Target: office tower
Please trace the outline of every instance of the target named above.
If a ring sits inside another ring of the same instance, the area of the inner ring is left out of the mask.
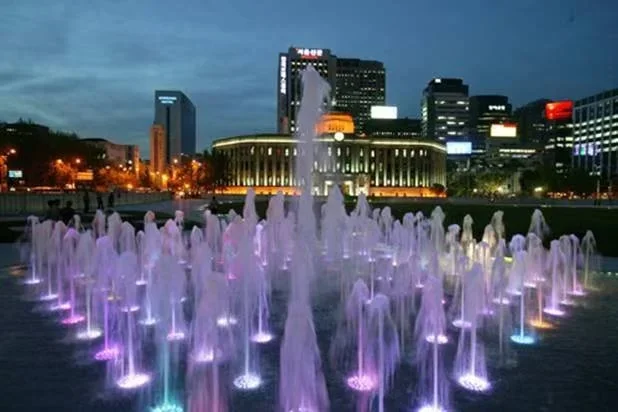
[[[618,174],[618,89],[613,89],[575,101],[573,113],[573,135],[574,139],[573,154],[573,165],[605,179],[608,179],[611,186],[611,179]]]
[[[377,61],[343,58],[337,58],[336,63],[336,85],[334,99],[334,106],[336,111],[349,113],[353,117],[357,133],[361,134],[365,132],[365,124],[371,117],[371,106],[380,106],[385,104],[385,74],[384,63]]]
[[[428,84],[423,92],[421,104],[421,113],[422,131],[423,135],[431,139],[436,139],[440,141],[458,141],[467,140],[467,130],[469,118],[469,101],[468,96],[469,88],[461,79],[447,78],[434,78]]]
[[[166,146],[165,158],[167,165],[174,159],[183,154],[188,155],[194,155],[196,152],[196,112],[195,107],[191,101],[183,92],[177,91],[165,91],[157,90],[155,93],[155,116],[154,123],[163,126],[165,134]]]
[[[546,139],[543,152],[543,158],[545,166],[554,170],[559,174],[565,173],[570,167],[572,162],[573,140],[573,124],[572,120],[573,106],[573,101],[569,100],[561,101],[547,103],[545,109],[546,131]]]
[[[509,123],[511,119],[511,113],[512,107],[508,101],[508,97],[500,95],[478,95],[469,97],[470,116],[469,117],[469,135],[474,148],[484,148],[486,140],[490,136],[491,124],[498,124]]]
[[[332,55],[329,49],[313,49],[290,47],[287,53],[280,53],[279,57],[277,91],[277,125],[278,133],[284,134],[295,133],[297,126],[297,112],[300,106],[302,90],[301,73],[311,63],[316,70],[331,86],[331,99],[335,86],[336,57]]]
[[[333,111],[349,113],[353,117],[357,132],[362,133],[365,121],[370,119],[371,106],[385,104],[385,71],[383,63],[377,61],[342,58],[338,58],[328,49],[312,49],[291,47],[286,53],[280,53],[277,71],[277,129],[280,134],[295,133],[297,125],[296,116],[300,104],[302,88],[301,79],[302,70],[304,70],[310,63],[331,86],[331,100],[327,105]]]
[[[515,110],[513,116],[513,120],[518,126],[518,133],[522,144],[526,144],[541,147],[545,145],[547,138],[547,123],[545,117],[545,109],[547,104],[552,101],[548,99],[538,99],[527,104]]]
[[[159,124],[153,124],[150,130],[150,167],[152,172],[161,174],[165,172],[169,163],[167,160],[167,141],[165,127]]]

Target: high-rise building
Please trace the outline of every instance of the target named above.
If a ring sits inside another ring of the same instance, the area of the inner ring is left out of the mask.
[[[165,91],[157,90],[155,93],[155,116],[154,123],[163,126],[165,132],[166,146],[165,160],[169,164],[174,158],[184,154],[193,156],[196,152],[196,110],[194,105],[188,97],[181,91]]]
[[[572,120],[573,104],[574,103],[570,100],[547,103],[545,109],[546,133],[543,154],[543,162],[545,166],[550,168],[561,174],[565,173],[570,167],[572,162],[573,140],[573,124]]]
[[[490,136],[491,124],[510,123],[512,106],[508,101],[508,97],[500,95],[478,95],[469,97],[469,134],[474,148],[484,148],[486,140]]]
[[[383,63],[375,61],[355,59],[338,58],[328,49],[314,49],[290,47],[286,53],[280,53],[277,74],[277,129],[279,133],[284,134],[295,133],[297,126],[296,116],[300,105],[302,89],[301,73],[311,63],[318,72],[331,85],[331,102],[328,102],[334,111],[350,113],[355,121],[356,130],[362,133],[365,121],[370,118],[371,106],[385,104],[385,71]]]
[[[546,106],[552,100],[546,99],[538,99],[516,109],[513,115],[513,120],[518,126],[518,132],[521,143],[541,147],[545,145],[547,138],[547,123],[544,115]]]
[[[365,122],[371,118],[371,106],[380,106],[385,104],[385,71],[383,62],[376,61],[344,58],[337,58],[336,63],[336,84],[334,97],[334,101],[335,110],[342,112],[350,113],[354,120],[357,131],[362,134],[365,130]]]
[[[457,141],[468,140],[467,135],[467,130],[469,118],[469,100],[468,96],[469,90],[468,85],[464,84],[462,79],[448,78],[434,78],[428,84],[423,93],[421,104],[421,115],[422,131],[423,135],[431,139],[436,139],[440,141]]]
[[[574,138],[573,155],[573,165],[588,171],[596,175],[610,180],[618,174],[618,89],[613,89],[575,101],[573,115],[573,134]]]
[[[297,126],[297,112],[300,106],[302,91],[301,72],[311,63],[316,70],[331,86],[331,91],[335,89],[336,56],[332,55],[329,49],[313,49],[290,47],[287,53],[280,53],[279,57],[277,91],[277,128],[279,133],[284,134],[295,133]]]
[[[167,160],[167,140],[164,126],[159,124],[153,124],[150,130],[150,168],[153,173],[164,173],[169,163]]]

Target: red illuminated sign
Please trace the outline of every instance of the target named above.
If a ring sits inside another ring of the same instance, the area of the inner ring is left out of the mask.
[[[321,49],[307,49],[299,48],[295,50],[297,51],[297,52],[301,57],[303,59],[318,59],[322,58],[323,54],[323,50]]]
[[[572,115],[573,107],[573,101],[568,100],[566,101],[562,101],[547,103],[545,109],[545,116],[547,120],[562,120],[571,119]]]

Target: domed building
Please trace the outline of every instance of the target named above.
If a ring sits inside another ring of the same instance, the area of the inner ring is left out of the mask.
[[[430,140],[401,138],[355,134],[353,118],[347,113],[330,113],[323,116],[316,128],[317,136],[314,142],[313,181],[314,194],[325,196],[332,185],[339,185],[344,194],[355,196],[363,193],[371,197],[432,197],[445,196],[439,188],[446,185],[446,145]],[[278,134],[257,134],[230,137],[218,139],[213,143],[213,152],[224,158],[222,174],[226,177],[222,191],[226,194],[244,194],[249,187],[253,187],[257,194],[274,194],[280,190],[286,194],[297,193],[297,182],[295,174],[296,157],[301,149],[295,136]]]

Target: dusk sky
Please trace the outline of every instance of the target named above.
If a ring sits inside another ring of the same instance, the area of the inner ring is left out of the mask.
[[[184,91],[196,105],[198,120],[198,150],[208,147],[214,138],[276,130],[276,79],[278,53],[294,46],[331,49],[336,56],[383,60],[387,71],[387,103],[399,107],[400,116],[418,117],[421,90],[432,77],[462,77],[470,87],[470,94],[506,94],[516,106],[538,98],[579,98],[618,86],[618,0],[453,0],[415,1],[405,0],[318,0],[303,2],[266,0],[235,0],[229,1],[197,0],[168,1],[150,0],[50,0],[1,0],[0,5],[0,121],[16,121],[20,116],[63,130],[76,132],[83,137],[104,137],[118,143],[139,144],[144,157],[148,157],[148,131],[154,117],[154,89],[176,89]]]

